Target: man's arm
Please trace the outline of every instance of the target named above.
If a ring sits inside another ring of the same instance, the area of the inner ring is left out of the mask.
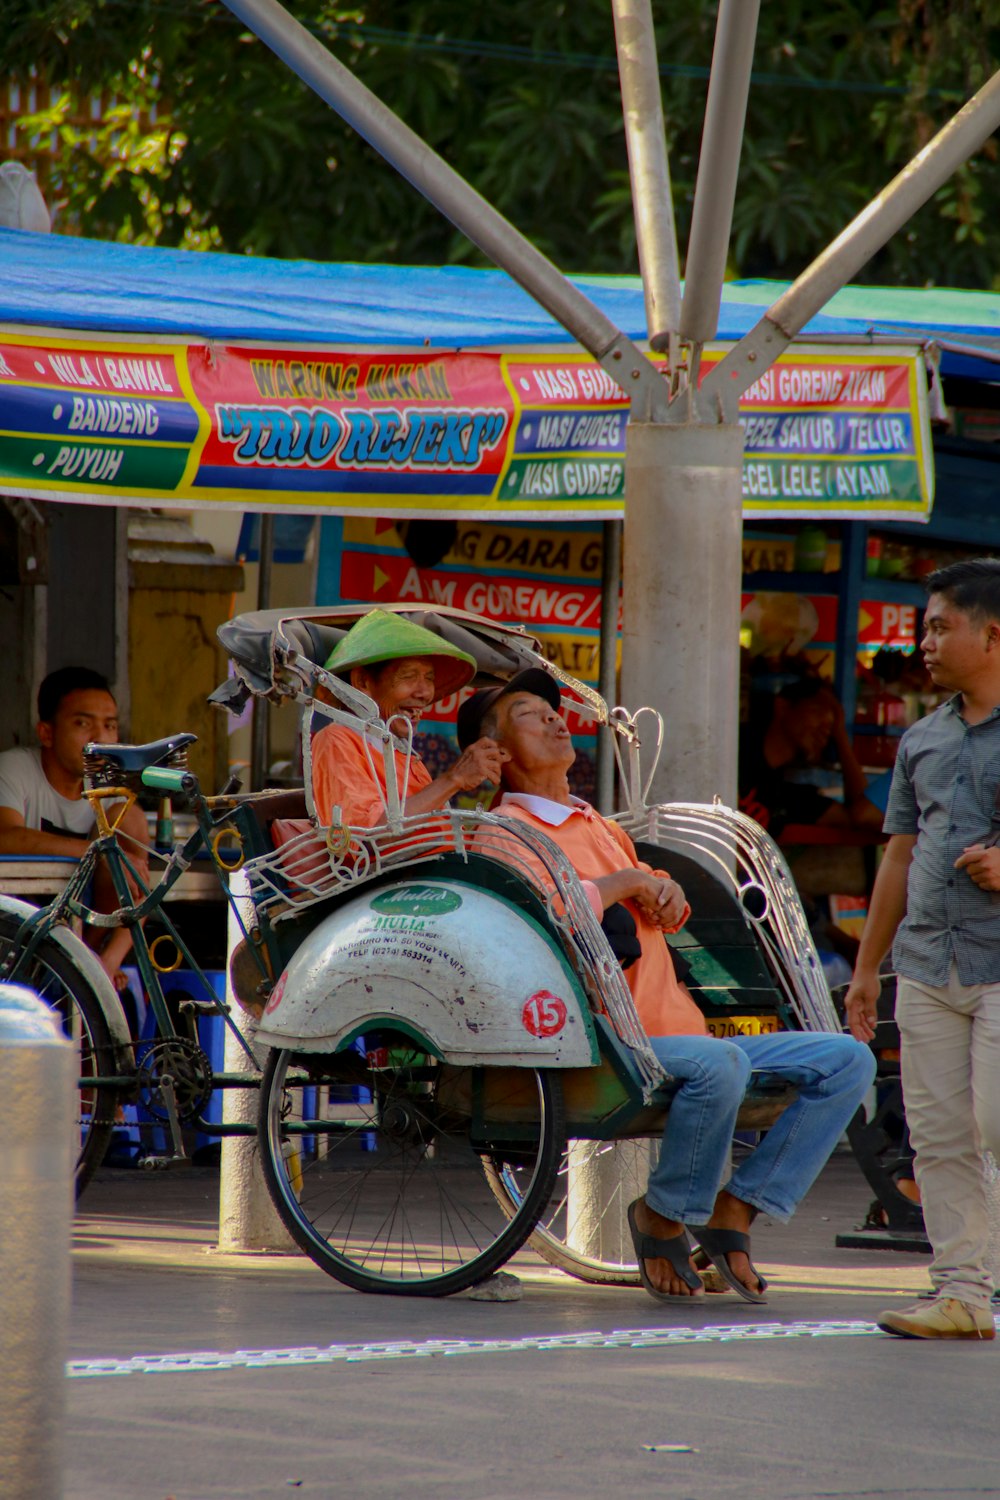
[[[483,738],[468,747],[451,767],[428,786],[406,797],[404,811],[408,816],[437,810],[445,806],[452,796],[461,791],[473,791],[485,782],[499,786],[502,765],[498,745],[491,739]]]
[[[57,835],[28,827],[19,811],[9,807],[0,807],[0,855],[41,855],[48,854],[56,856],[80,858],[86,850],[88,842],[87,838]]]
[[[683,923],[690,910],[683,891],[679,884],[668,876],[654,874],[636,867],[629,867],[613,873],[591,878],[599,893],[605,908],[623,900],[632,899],[641,907],[646,917],[656,926],[665,931],[676,931]]]
[[[384,826],[385,814],[380,787],[383,777],[380,751],[373,749],[370,761],[360,732],[340,726],[331,726],[319,732],[313,743],[312,771],[314,803],[321,823],[328,824],[334,807],[340,807],[344,823],[365,828]],[[439,810],[459,790],[473,790],[487,780],[499,785],[501,766],[499,751],[494,741],[483,739],[470,746],[444,774],[420,790],[409,792],[405,800],[404,814],[415,815]]]
[[[881,988],[879,969],[906,911],[907,879],[917,835],[896,834],[891,836],[884,852],[873,890],[852,982],[848,989],[845,1002],[849,1027],[853,1036],[860,1041],[870,1041],[874,1038],[878,1000]]]

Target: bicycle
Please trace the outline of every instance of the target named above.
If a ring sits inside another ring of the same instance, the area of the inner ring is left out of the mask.
[[[214,1088],[259,1088],[260,1074],[253,1052],[164,906],[174,887],[197,858],[206,856],[231,907],[229,877],[248,853],[261,852],[267,841],[259,819],[260,810],[288,801],[287,793],[240,794],[232,782],[217,796],[205,796],[187,764],[187,753],[196,736],[184,733],[140,746],[94,744],[86,748],[84,794],[95,812],[96,834],[62,890],[40,909],[13,897],[0,895],[0,978],[27,984],[61,1014],[63,1028],[79,1049],[80,1144],[76,1167],[76,1190],[80,1194],[103,1160],[126,1105],[136,1105],[154,1144],[139,1160],[146,1169],[180,1164],[189,1159],[182,1128],[188,1126],[210,1136],[253,1135],[252,1124],[211,1122],[204,1116]],[[195,830],[167,853],[149,852],[165,864],[158,880],[144,879],[123,841],[121,818],[143,789],[169,798],[195,816]],[[151,1013],[152,1036],[133,1037],[121,1000],[94,952],[73,929],[82,921],[100,929],[125,924],[132,932],[134,956]],[[219,1015],[252,1065],[251,1073],[216,1073],[198,1040],[197,1021],[200,1015]],[[88,902],[88,889],[99,860],[106,862],[120,906],[112,913],[97,912]],[[184,964],[205,994],[171,1006],[160,978]],[[265,946],[251,947],[262,983],[270,978]]]

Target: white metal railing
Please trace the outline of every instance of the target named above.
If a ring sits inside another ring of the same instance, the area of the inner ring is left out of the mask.
[[[669,803],[624,813],[617,820],[634,839],[644,840],[692,856],[729,888],[766,954],[775,980],[804,1030],[829,1032],[842,1030],[791,873],[777,846],[754,820],[721,804],[693,804]]]

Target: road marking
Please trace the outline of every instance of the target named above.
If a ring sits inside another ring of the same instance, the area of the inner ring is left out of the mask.
[[[230,1352],[188,1352],[70,1361],[66,1367],[69,1378],[117,1377],[136,1374],[195,1373],[218,1370],[267,1368],[381,1360],[592,1349],[655,1350],[679,1346],[834,1337],[869,1337],[880,1332],[874,1323],[859,1321],[826,1321],[822,1322],[773,1322],[727,1326],[648,1328],[530,1336],[507,1339],[431,1339],[422,1341],[398,1340],[352,1344],[274,1349],[253,1349]]]

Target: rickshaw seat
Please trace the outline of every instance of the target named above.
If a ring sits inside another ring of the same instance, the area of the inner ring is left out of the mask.
[[[274,826],[276,822],[293,819],[305,819],[303,827],[308,826],[308,813],[304,790],[300,788],[276,789],[235,798],[241,813],[240,826],[251,844],[246,853],[251,857],[272,852],[275,847]]]
[[[692,914],[681,932],[670,937],[669,944],[683,955],[691,970],[686,982],[694,998],[708,1018],[733,1014],[778,1015],[786,1025],[791,1022],[783,995],[763,953],[758,935],[737,892],[726,880],[689,855],[640,841],[636,846],[640,858],[654,867],[666,868],[685,890]],[[746,900],[754,901],[755,891]]]

